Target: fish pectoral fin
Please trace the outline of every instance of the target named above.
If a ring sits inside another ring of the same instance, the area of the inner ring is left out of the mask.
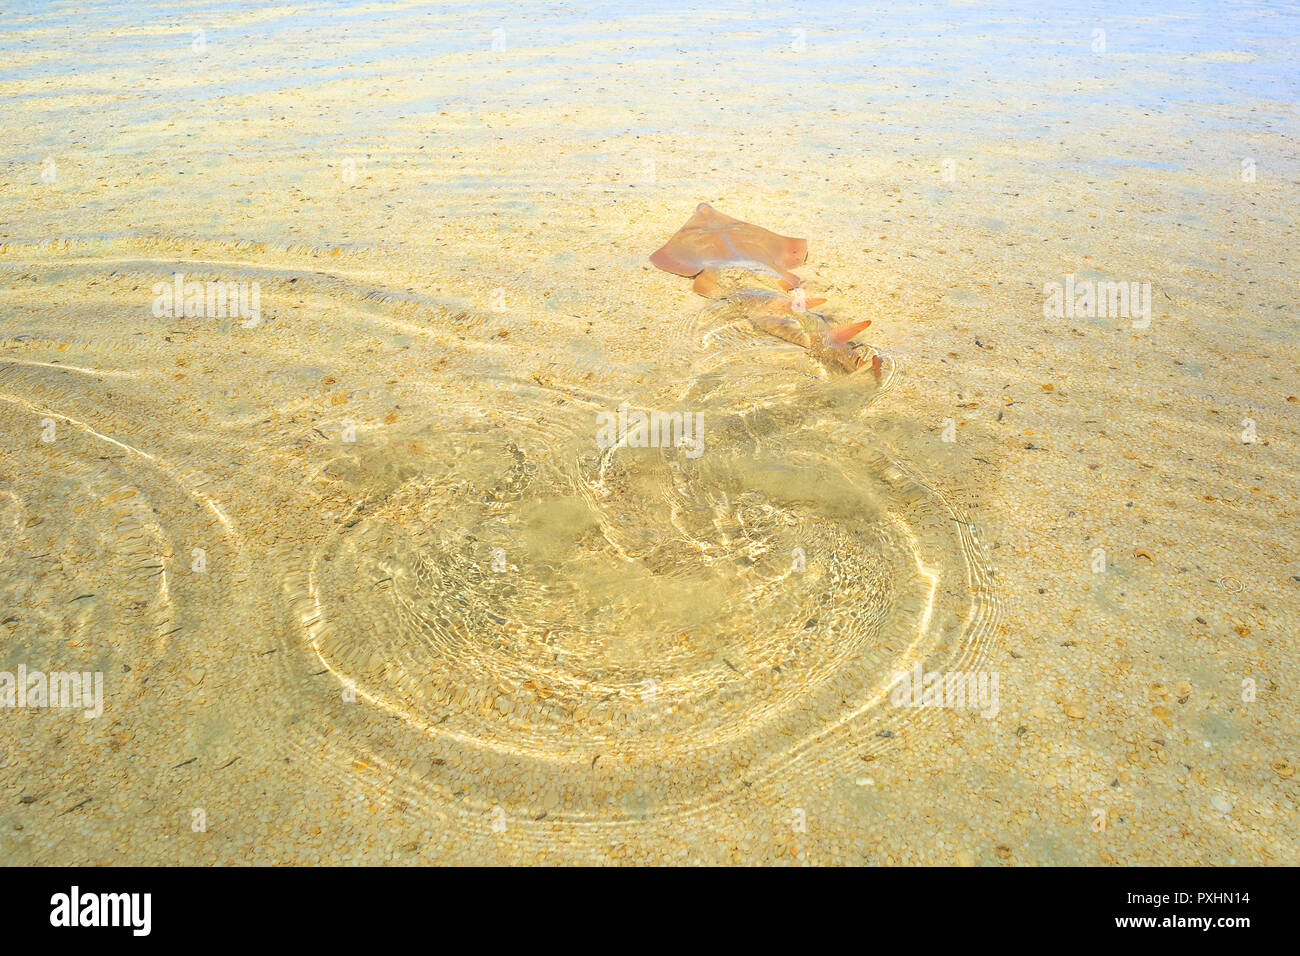
[[[676,254],[668,244],[651,254],[650,260],[655,266],[664,271],[684,277],[693,277],[701,271],[699,266],[692,263]]]

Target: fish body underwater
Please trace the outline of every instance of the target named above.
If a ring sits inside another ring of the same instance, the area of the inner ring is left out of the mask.
[[[805,348],[824,366],[852,373],[869,364],[878,381],[881,370],[881,358],[853,342],[853,337],[870,325],[870,320],[834,327],[823,316],[811,310],[827,300],[807,297],[800,287],[800,278],[788,270],[806,260],[807,240],[784,237],[757,226],[720,214],[706,203],[700,203],[692,217],[667,243],[650,256],[651,262],[664,271],[694,279],[693,291],[717,301],[720,320],[747,320],[754,328]]]
[[[722,311],[738,319],[746,319],[754,328],[804,348],[824,366],[852,373],[870,363],[875,367],[876,357],[852,341],[852,337],[870,324],[869,320],[848,326],[832,327],[824,317],[802,306],[798,297],[749,289],[732,293],[721,300]],[[809,300],[815,305],[822,300]]]

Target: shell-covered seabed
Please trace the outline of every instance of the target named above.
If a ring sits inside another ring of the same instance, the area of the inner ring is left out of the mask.
[[[923,4],[919,6],[616,5],[179,3],[148,17],[106,4],[19,4],[0,25],[0,673],[102,673],[102,714],[33,705],[0,708],[0,862],[11,864],[637,862],[772,864],[1297,864],[1297,856],[1298,354],[1296,12],[1293,6]],[[840,374],[703,299],[646,261],[700,202],[810,244],[803,282],[838,322],[873,321],[862,338],[884,358],[883,376]],[[913,707],[889,689],[915,672],[979,679],[994,700]],[[642,413],[697,427],[684,441],[601,440],[609,421]],[[1050,308],[1051,288],[1132,283],[1131,309]],[[187,282],[219,291],[242,312],[206,296],[186,313]]]

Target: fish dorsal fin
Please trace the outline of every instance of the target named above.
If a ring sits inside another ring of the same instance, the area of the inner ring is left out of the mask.
[[[842,345],[848,342],[857,334],[865,329],[872,323],[869,319],[864,321],[831,328],[828,333],[830,339],[834,344]]]

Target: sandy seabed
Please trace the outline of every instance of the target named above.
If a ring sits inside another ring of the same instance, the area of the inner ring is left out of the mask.
[[[653,7],[462,4],[175,4],[148,18],[108,4],[18,6],[0,25],[0,670],[101,672],[103,714],[29,705],[0,712],[0,862],[11,864],[186,863],[1297,864],[1298,362],[1296,10],[1286,7],[977,4]],[[704,301],[645,259],[702,202],[810,243],[803,281],[836,321],[873,320],[863,339],[886,359],[883,381],[825,370],[794,346],[713,321]],[[597,416],[622,404],[703,414],[706,452],[598,447]],[[888,688],[913,667],[996,678],[997,707],[899,706]],[[1136,283],[1131,312],[1050,307],[1050,284]],[[176,277],[248,294],[243,314],[171,308],[159,301]]]

